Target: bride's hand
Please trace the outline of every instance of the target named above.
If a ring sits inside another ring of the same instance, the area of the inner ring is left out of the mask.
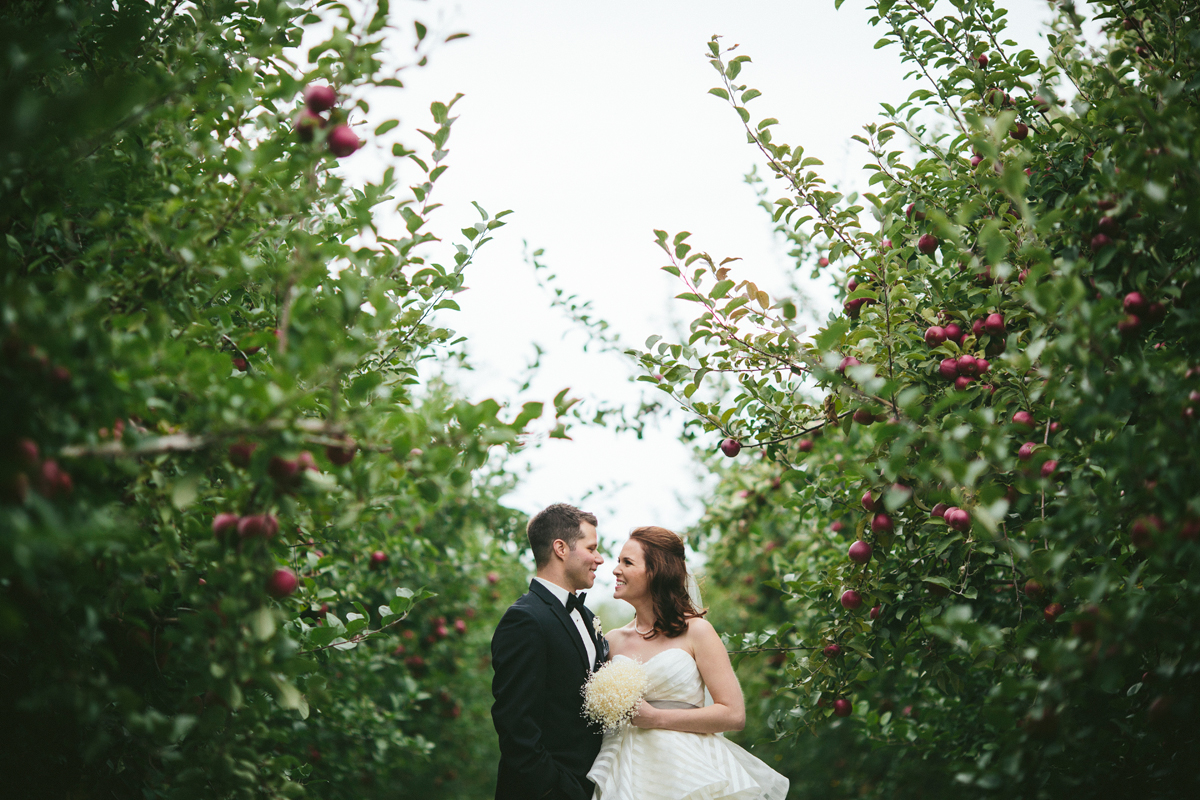
[[[658,709],[651,705],[646,700],[642,700],[638,712],[631,720],[631,724],[638,728],[649,729],[658,727],[657,720],[657,715]]]

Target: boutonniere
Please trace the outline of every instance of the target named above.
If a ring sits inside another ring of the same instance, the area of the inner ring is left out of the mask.
[[[601,619],[597,616],[593,616],[593,627],[595,632],[597,636],[603,636],[602,627]]]

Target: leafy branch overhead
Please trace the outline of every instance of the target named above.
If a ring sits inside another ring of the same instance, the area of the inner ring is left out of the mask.
[[[1200,745],[1184,721],[1199,708],[1196,573],[1200,550],[1200,499],[1194,490],[1200,398],[1197,231],[1200,175],[1193,164],[1198,126],[1195,16],[1169,4],[1121,1],[1092,4],[1103,39],[1084,43],[1078,7],[1064,4],[1047,30],[1045,58],[1008,40],[1005,11],[986,1],[897,0],[869,5],[882,47],[895,47],[919,87],[861,134],[868,192],[842,195],[819,177],[820,161],[779,137],[779,118],[751,115],[767,98],[744,82],[752,61],[714,36],[705,55],[722,80],[710,93],[732,106],[737,123],[774,178],[764,203],[801,272],[837,281],[840,305],[810,334],[798,325],[800,299],[770,297],[756,285],[752,267],[694,250],[689,232],[655,234],[693,312],[686,336],[676,343],[654,335],[636,355],[647,380],[687,410],[690,437],[703,439],[721,481],[692,537],[715,570],[718,618],[751,631],[738,652],[761,653],[767,722],[758,735],[819,735],[779,754],[821,787],[843,784],[855,796],[894,797],[1004,791],[1015,796],[1106,792],[1131,785],[1164,797],[1196,788],[1186,769]],[[829,728],[859,771],[831,770]]]

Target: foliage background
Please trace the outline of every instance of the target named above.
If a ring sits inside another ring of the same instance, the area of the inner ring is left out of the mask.
[[[1194,483],[1197,392],[1195,291],[1196,105],[1194,8],[1146,3],[1094,3],[1104,39],[1084,44],[1078,8],[1065,4],[1050,33],[1051,55],[1044,61],[1004,40],[1004,12],[988,2],[910,2],[872,3],[883,46],[897,46],[923,86],[860,137],[872,157],[872,191],[846,197],[824,185],[817,160],[771,136],[776,119],[752,116],[747,106],[761,94],[740,81],[751,59],[713,39],[711,55],[722,81],[712,92],[735,107],[747,138],[767,158],[775,185],[764,187],[764,204],[793,248],[797,269],[846,282],[843,307],[809,339],[796,331],[797,297],[768,297],[738,263],[695,250],[687,232],[657,234],[696,314],[681,338],[653,338],[638,352],[646,377],[693,414],[692,434],[709,454],[722,436],[742,442],[737,466],[713,465],[723,479],[692,539],[709,557],[715,621],[746,632],[731,639],[737,649],[762,650],[747,686],[763,696],[744,738],[767,734],[795,744],[770,748],[800,796],[1107,796],[1134,791],[1164,798],[1194,793],[1197,740],[1185,721],[1195,708],[1194,590],[1200,506]],[[966,355],[989,360],[988,370],[957,385],[940,374],[941,361]],[[938,502],[969,512],[957,529],[930,512]],[[865,565],[846,557],[856,538],[874,551]],[[957,341],[925,333],[952,323],[965,332]],[[991,313],[1003,319],[994,333],[979,327]],[[849,701],[846,717],[834,716],[834,700]],[[863,604],[838,602],[846,591],[858,592]]]
[[[514,485],[504,459],[542,403],[510,411],[491,401],[472,403],[421,363],[461,362],[461,343],[443,324],[476,251],[504,222],[480,209],[480,222],[444,240],[430,231],[434,184],[446,168],[453,101],[433,104],[423,140],[412,149],[395,138],[396,120],[373,118],[364,89],[399,91],[403,84],[383,62],[383,42],[395,24],[416,31],[412,67],[428,58],[427,27],[379,5],[264,3],[11,2],[2,11],[5,113],[1,134],[0,363],[0,620],[4,773],[13,796],[338,797],[489,793],[497,753],[489,718],[489,630],[524,582],[512,542],[524,519],[499,501]],[[325,139],[338,123],[350,123],[359,138],[386,144],[416,183],[405,190],[394,167],[353,188],[342,180]],[[292,127],[307,85],[335,86],[339,99],[310,143]],[[372,221],[385,203],[405,217],[403,236],[386,239]],[[264,530],[213,534],[221,513],[256,519]],[[295,593],[270,589],[280,569],[300,577]],[[306,27],[328,33],[290,62]]]

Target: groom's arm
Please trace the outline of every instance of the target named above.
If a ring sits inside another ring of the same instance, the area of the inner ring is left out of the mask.
[[[492,640],[492,660],[494,671],[492,690],[495,701],[491,710],[503,760],[517,775],[535,800],[548,794],[561,783],[560,768],[542,743],[542,732],[535,718],[534,710],[547,682],[547,663],[544,640],[538,622],[526,611],[510,607],[497,627]]]

